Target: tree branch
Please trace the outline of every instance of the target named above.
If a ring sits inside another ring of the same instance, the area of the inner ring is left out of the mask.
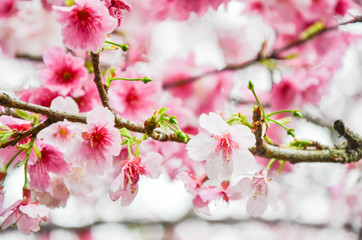
[[[50,119],[48,119],[44,121],[30,129],[26,131],[21,132],[17,132],[12,139],[8,141],[3,144],[0,143],[0,148],[4,148],[10,146],[14,146],[19,142],[27,137],[31,135],[35,135],[41,131],[42,130],[49,126],[53,123]]]
[[[102,105],[107,108],[111,111],[113,112],[113,111],[109,103],[108,95],[106,90],[103,84],[101,76],[101,71],[99,61],[99,54],[96,54],[92,52],[89,54],[91,55],[92,63],[94,71],[94,81],[97,87],[100,98],[102,102]]]
[[[232,64],[228,65],[221,69],[209,71],[206,72],[197,76],[192,77],[178,80],[178,81],[163,84],[163,89],[167,89],[175,87],[179,87],[193,82],[203,77],[219,73],[226,71],[234,71],[243,69],[261,61],[267,59],[281,59],[279,55],[283,52],[292,48],[302,45],[310,40],[315,38],[327,32],[338,29],[338,27],[354,23],[362,22],[362,16],[358,16],[350,20],[330,27],[326,27],[321,30],[310,37],[303,39],[298,39],[290,43],[283,47],[276,49],[269,54],[264,56],[262,54],[258,54],[255,58],[245,62],[238,64]]]
[[[276,158],[280,160],[284,160],[294,164],[294,163],[311,162],[339,163],[350,163],[359,161],[362,157],[362,145],[354,146],[349,146],[337,145],[331,148],[327,146],[323,146],[322,149],[316,149],[312,150],[306,149],[300,149],[288,147],[284,147],[276,146],[269,144],[263,141],[263,129],[263,122],[261,114],[260,107],[259,107],[254,110],[253,117],[253,131],[255,135],[256,139],[256,146],[248,150],[254,154],[258,156],[269,158]],[[359,140],[357,135],[353,135],[356,142],[358,138],[360,144],[362,141],[360,137]],[[348,129],[348,133],[342,134],[340,135],[344,136],[348,136],[352,135]],[[335,122],[343,122],[339,120]]]
[[[257,142],[256,146],[249,149],[254,155],[270,158],[275,158],[293,163],[310,162],[350,163],[352,162],[356,162],[362,158],[362,145],[350,144],[347,146],[341,145],[337,145],[333,147],[324,146],[320,149],[311,150],[309,149],[299,149],[288,147],[283,147],[271,145],[264,142],[261,135],[262,131],[263,123],[260,112],[256,110],[253,117],[254,132],[256,136]],[[45,107],[29,103],[23,102],[11,97],[4,93],[0,94],[0,105],[13,108],[17,108],[40,114],[47,116],[50,120],[45,124],[49,124],[66,119],[72,122],[86,123],[86,116],[79,114],[70,114],[65,112],[61,112]],[[116,118],[115,125],[119,129],[124,127],[131,131],[136,132],[147,133],[143,124]],[[168,141],[183,142],[183,140],[178,138],[175,134],[166,133],[160,129],[155,129],[150,135],[153,139],[161,141]],[[35,126],[29,134],[35,134],[47,126],[42,125],[37,128]],[[340,135],[347,137],[347,141],[351,142],[351,131],[349,130]],[[353,139],[361,144],[362,140],[357,135],[353,135]],[[13,141],[11,144],[7,143],[0,146],[0,148],[13,144]]]
[[[11,97],[4,93],[0,93],[0,105],[7,107],[20,109],[32,112],[41,114],[47,116],[52,123],[66,119],[71,122],[77,122],[86,124],[86,116],[79,114],[72,114],[58,111],[45,107],[21,101]],[[116,117],[115,122],[115,127],[120,129],[122,128],[126,128],[131,131],[136,132],[142,133],[146,133],[144,125],[140,123],[134,122]],[[183,139],[178,138],[175,134],[171,133],[167,133],[159,129],[155,129],[150,136],[152,138],[156,140],[163,141],[168,141],[183,142]],[[3,146],[0,147],[1,149]]]

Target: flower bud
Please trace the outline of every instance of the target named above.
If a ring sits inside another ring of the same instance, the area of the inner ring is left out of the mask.
[[[303,117],[300,111],[298,109],[293,111],[293,116],[301,118],[303,118]]]

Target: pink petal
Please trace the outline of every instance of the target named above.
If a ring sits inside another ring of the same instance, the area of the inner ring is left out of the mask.
[[[124,190],[122,193],[121,200],[121,205],[123,206],[127,206],[131,204],[138,192],[138,185],[134,186],[132,186],[136,188],[137,189],[133,190],[133,193],[130,187],[127,188],[125,192]]]
[[[262,194],[257,194],[255,193],[249,197],[246,208],[248,214],[254,217],[258,217],[262,215],[265,211],[267,209],[268,203],[267,196]]]
[[[204,201],[198,196],[196,196],[193,200],[193,204],[197,211],[206,215],[211,216],[211,214],[208,206],[209,202],[208,201]]]
[[[194,137],[187,143],[186,148],[187,149],[189,157],[196,161],[202,161],[207,159],[212,153],[215,150],[217,142],[210,136],[204,133],[200,133]]]
[[[146,175],[151,178],[156,178],[161,174],[162,170],[163,169],[161,163],[162,165],[163,157],[158,153],[154,152],[150,152],[143,158],[142,159],[142,163],[145,167],[147,171],[147,173]]]
[[[6,229],[7,228],[16,221],[16,214],[17,216],[16,212],[14,212],[8,216],[3,222],[1,225],[2,230]]]
[[[254,146],[256,142],[255,137],[255,136],[251,131],[251,129],[243,125],[233,125],[235,126],[230,126],[230,132],[233,140],[235,141],[244,148],[248,148]]]
[[[31,218],[27,215],[25,213],[20,219],[17,224],[19,231],[27,235],[29,235],[31,231],[36,232],[40,230],[39,223],[40,225],[41,218]]]
[[[40,217],[41,218],[48,217],[48,213],[47,209],[43,206],[31,203],[26,204],[28,205],[23,205],[19,207],[19,210],[25,214],[32,218]]]
[[[222,193],[223,191],[224,190],[219,187],[203,187],[199,189],[199,194],[200,198],[204,201],[209,201],[219,199],[223,196]]]
[[[221,136],[229,132],[229,125],[218,115],[212,112],[210,112],[209,115],[203,114],[201,115],[199,120],[200,126],[201,127],[210,132],[211,134]]]
[[[76,114],[79,113],[79,108],[77,104],[74,100],[74,99],[70,97],[65,97],[59,96],[52,100],[50,108],[54,110]]]
[[[239,149],[234,149],[232,153],[231,158],[233,162],[235,172],[241,174],[253,173],[257,171],[259,169],[255,159],[254,157],[249,150],[241,148],[237,148]]]
[[[267,182],[268,200],[269,204],[274,211],[276,211],[280,208],[279,207],[277,204],[278,199],[280,190],[280,187],[278,183],[272,180],[268,182]]]
[[[123,171],[113,180],[109,190],[110,198],[114,201],[115,201],[120,198],[121,194],[121,189],[123,189],[124,185],[124,173]]]
[[[115,117],[111,112],[111,111],[104,107],[98,106],[92,110],[87,113],[87,123],[90,124],[98,125],[103,126],[107,125],[110,126],[114,126]]]

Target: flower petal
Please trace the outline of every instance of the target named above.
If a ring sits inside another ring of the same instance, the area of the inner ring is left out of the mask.
[[[210,112],[209,115],[203,114],[201,115],[199,120],[200,126],[201,127],[210,132],[211,134],[221,136],[225,134],[225,133],[229,133],[229,125],[218,115],[212,112]]]
[[[215,150],[217,142],[209,135],[204,133],[200,133],[194,137],[187,143],[186,149],[188,152],[188,154],[193,160],[198,161],[202,161],[207,159],[212,153]]]

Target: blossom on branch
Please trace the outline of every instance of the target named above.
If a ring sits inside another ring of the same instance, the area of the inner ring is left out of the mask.
[[[210,179],[217,179],[224,180],[229,179],[234,172],[240,174],[246,173],[251,171],[255,171],[257,165],[254,157],[248,149],[255,144],[255,137],[249,128],[243,125],[238,125],[230,126],[218,115],[212,112],[207,115],[203,113],[200,117],[200,125],[205,131],[192,138],[187,144],[186,148],[190,157],[196,161],[207,161],[205,166],[207,175]]]
[[[112,166],[113,156],[117,156],[120,152],[121,148],[121,137],[119,131],[114,126],[115,117],[109,110],[103,107],[97,107],[87,113],[87,125],[82,128],[81,138],[74,145],[73,149],[68,157],[71,160],[75,160],[81,167],[84,163],[89,174],[103,174],[106,169]]]
[[[121,197],[121,204],[124,206],[129,205],[133,200],[137,194],[138,190],[138,182],[141,175],[143,175],[152,178],[157,178],[160,174],[162,170],[161,164],[163,160],[162,156],[159,153],[151,152],[144,157],[137,156],[139,157],[130,156],[125,160],[121,162],[122,169],[121,172],[113,181],[110,188],[110,196],[113,201],[115,201]]]
[[[38,71],[41,78],[44,82],[51,90],[58,91],[62,94],[65,95],[80,89],[81,84],[81,80],[86,77],[87,71],[84,65],[84,61],[79,58],[75,57],[69,53],[65,53],[62,49],[54,47],[49,49],[45,52],[43,56],[44,62],[47,66],[47,67]]]
[[[54,7],[56,20],[61,23],[62,27],[63,43],[73,50],[79,49],[96,52],[101,49],[108,33],[110,33],[117,27],[117,20],[108,14],[109,12],[105,5],[100,1],[96,0],[92,1],[82,0],[77,0],[72,7]]]

